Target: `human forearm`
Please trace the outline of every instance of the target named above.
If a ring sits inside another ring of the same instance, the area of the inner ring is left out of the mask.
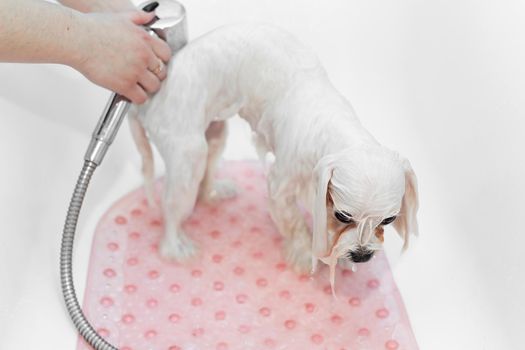
[[[1,0],[0,5],[0,61],[16,62],[53,63],[72,65],[80,58],[75,56],[75,34],[82,25],[81,14],[71,9],[39,0]]]
[[[134,5],[128,0],[59,0],[59,2],[66,6],[70,7],[76,10],[83,12],[116,12],[127,11],[136,9]]]
[[[141,26],[152,21],[155,14],[137,10],[124,12],[112,13],[105,12],[83,13],[65,7],[39,0],[0,0],[0,61],[42,63],[57,63],[71,66],[83,74],[94,83],[126,96],[135,103],[143,103],[147,98],[147,93],[154,93],[159,89],[160,83],[166,76],[165,64],[171,56],[170,48],[164,41],[148,34]]]

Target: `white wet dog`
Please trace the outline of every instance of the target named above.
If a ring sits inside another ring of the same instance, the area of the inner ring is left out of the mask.
[[[183,231],[181,224],[190,215],[197,200],[217,200],[235,195],[233,183],[214,181],[213,172],[225,142],[226,132],[225,120],[238,114],[248,122],[253,130],[258,148],[273,153],[275,160],[269,171],[268,182],[271,216],[284,239],[284,254],[289,264],[300,272],[311,271],[319,259],[334,267],[339,257],[344,257],[355,263],[368,261],[383,242],[383,226],[391,222],[407,245],[409,234],[417,234],[416,214],[418,206],[416,177],[408,161],[378,143],[360,123],[348,101],[332,86],[325,71],[314,54],[289,34],[275,27],[264,25],[232,25],[215,30],[191,42],[172,59],[164,86],[150,101],[130,115],[132,132],[144,162],[143,170],[148,198],[152,201],[153,159],[145,130],[158,149],[165,163],[166,170],[163,206],[165,233],[160,245],[160,253],[166,258],[182,261],[196,255],[196,247]],[[313,234],[300,210],[301,206],[310,211],[313,218]]]

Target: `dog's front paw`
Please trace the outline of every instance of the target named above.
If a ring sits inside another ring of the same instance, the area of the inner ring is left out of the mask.
[[[207,191],[207,193],[203,193],[203,199],[209,203],[214,203],[222,200],[229,199],[236,197],[238,193],[238,190],[235,182],[229,179],[216,179],[213,183],[212,188]]]
[[[311,273],[312,269],[312,257],[311,242],[305,239],[286,239],[284,246],[284,252],[287,263],[291,266],[294,271],[300,274],[306,274]]]
[[[163,258],[172,261],[182,262],[186,262],[195,256],[199,252],[194,242],[185,235],[183,234],[178,234],[176,238],[165,236],[160,243],[159,250],[160,253]]]

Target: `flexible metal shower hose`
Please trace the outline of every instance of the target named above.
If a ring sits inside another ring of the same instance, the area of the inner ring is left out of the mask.
[[[92,176],[97,166],[94,162],[89,161],[85,161],[74,190],[69,206],[63,231],[60,258],[60,270],[62,290],[66,305],[68,311],[72,320],[78,331],[86,341],[96,350],[119,350],[103,339],[93,328],[84,315],[77,299],[74,287],[72,269],[72,259],[74,238],[78,219],[86,191]]]
[[[91,141],[84,157],[85,161],[75,187],[69,206],[63,231],[60,256],[60,271],[62,290],[67,310],[76,328],[86,342],[96,350],[118,350],[118,348],[110,344],[100,336],[85,317],[77,299],[74,287],[72,268],[72,259],[74,239],[79,215],[88,186],[95,169],[100,165],[120,126],[130,106],[130,102],[123,96],[113,93],[93,133]],[[187,42],[187,36],[185,16],[185,8],[175,0],[158,0],[152,2],[148,1],[141,9],[146,12],[154,11],[160,4],[165,7],[161,12],[165,15],[162,24],[158,17],[144,26],[150,35],[159,37],[164,40],[170,38],[170,46],[174,53],[181,49]]]

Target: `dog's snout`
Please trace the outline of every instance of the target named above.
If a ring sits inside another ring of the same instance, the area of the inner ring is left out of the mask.
[[[355,251],[349,251],[348,256],[353,262],[358,263],[363,263],[369,261],[372,257],[374,253],[373,251],[366,249],[359,249]]]

